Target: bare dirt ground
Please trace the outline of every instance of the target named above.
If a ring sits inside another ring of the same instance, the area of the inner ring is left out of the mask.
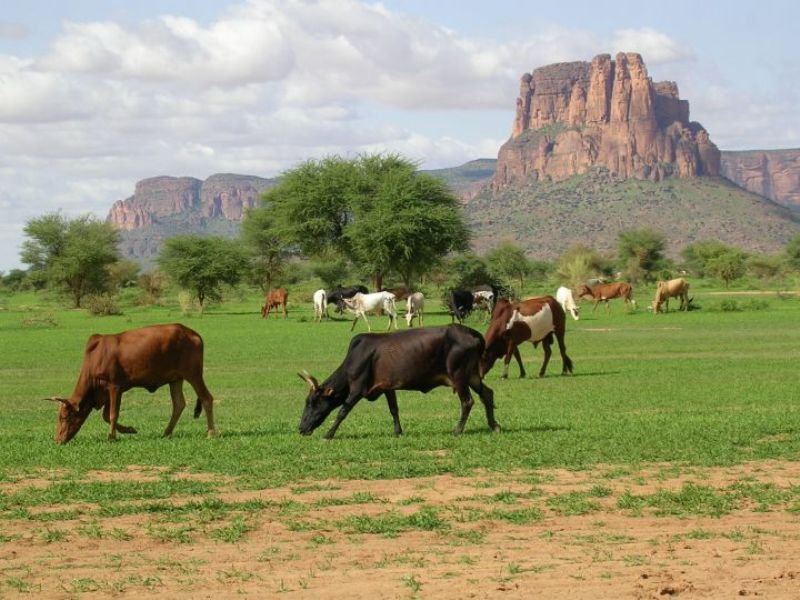
[[[199,511],[182,516],[147,511],[104,517],[93,504],[31,507],[31,512],[75,510],[74,518],[46,521],[25,518],[0,521],[0,598],[29,594],[42,598],[107,597],[224,598],[237,596],[254,597],[380,599],[409,598],[728,598],[746,596],[773,598],[800,598],[800,517],[796,500],[768,505],[746,501],[724,516],[658,516],[656,509],[629,510],[620,498],[683,490],[688,483],[716,491],[740,484],[770,484],[773,490],[798,491],[800,464],[788,462],[758,462],[727,468],[708,469],[659,465],[642,468],[598,467],[585,471],[554,470],[460,478],[449,476],[401,480],[309,482],[279,489],[221,492],[214,497],[232,503],[261,500],[260,508],[232,510],[220,515]],[[96,481],[149,480],[159,475],[155,471],[133,470],[122,473],[93,473]],[[240,537],[228,542],[207,535],[222,523],[247,524]],[[0,485],[5,495],[31,485],[46,486],[49,477]],[[197,498],[171,498],[176,507]]]

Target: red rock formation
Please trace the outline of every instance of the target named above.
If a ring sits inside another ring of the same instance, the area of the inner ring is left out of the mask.
[[[800,149],[782,150],[722,152],[721,163],[721,171],[722,175],[741,187],[770,199],[789,208],[800,209]]]
[[[719,174],[719,152],[700,124],[689,122],[689,103],[679,98],[677,85],[673,82],[652,83],[640,54],[621,53],[612,61],[610,55],[599,55],[590,62],[562,63],[543,67],[522,76],[511,138],[500,150],[493,188],[499,189],[542,179],[559,181],[597,166],[606,167],[615,177],[657,180],[673,175],[684,177]]]
[[[242,219],[244,210],[255,206],[261,193],[272,183],[268,180],[253,176],[226,174],[210,176],[206,181],[188,177],[179,178],[164,176],[145,179],[136,184],[134,196],[115,202],[106,220],[118,229],[130,231],[153,225],[168,216],[188,221],[197,221],[203,218],[238,221]]]

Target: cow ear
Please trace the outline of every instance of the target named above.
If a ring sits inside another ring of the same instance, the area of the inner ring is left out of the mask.
[[[330,397],[334,392],[333,388],[329,387],[326,387],[323,391],[322,396],[326,397]]]

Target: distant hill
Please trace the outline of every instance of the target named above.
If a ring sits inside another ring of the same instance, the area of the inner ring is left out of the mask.
[[[721,174],[741,187],[785,206],[800,213],[800,149],[786,149],[784,150],[763,150],[723,151],[721,158]]]
[[[621,230],[649,226],[662,232],[668,240],[668,253],[673,256],[692,241],[714,239],[752,251],[773,252],[780,250],[792,236],[800,233],[800,224],[789,210],[718,177],[672,178],[657,182],[633,179],[618,180],[602,167],[558,182],[537,182],[525,187],[495,191],[485,185],[479,194],[464,203],[464,211],[474,236],[473,244],[479,252],[489,249],[502,240],[511,240],[526,249],[531,257],[551,260],[572,245],[580,243],[609,253],[616,250],[617,235]]]
[[[607,252],[614,251],[619,231],[647,225],[664,232],[671,255],[695,240],[715,239],[753,251],[775,252],[800,230],[800,150],[733,152],[720,152],[702,125],[689,119],[689,102],[679,97],[677,82],[652,82],[641,55],[621,52],[613,59],[604,53],[591,60],[548,65],[522,75],[510,138],[500,149],[497,159],[478,159],[454,168],[425,171],[444,179],[461,199],[477,251],[487,250],[503,240],[514,240],[538,258],[551,259],[578,242]],[[152,261],[166,238],[191,231],[236,236],[243,215],[276,180],[244,175],[218,174],[203,181],[189,177],[155,177],[138,182],[133,197],[115,202],[107,219],[122,231],[122,254],[146,264]]]

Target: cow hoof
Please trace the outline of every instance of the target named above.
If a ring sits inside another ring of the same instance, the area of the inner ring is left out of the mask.
[[[211,429],[213,430],[208,430],[207,434],[207,438],[210,439],[211,439],[217,436],[215,430]]]
[[[495,424],[491,429],[493,433],[500,433],[501,431],[501,427],[499,424]]]

